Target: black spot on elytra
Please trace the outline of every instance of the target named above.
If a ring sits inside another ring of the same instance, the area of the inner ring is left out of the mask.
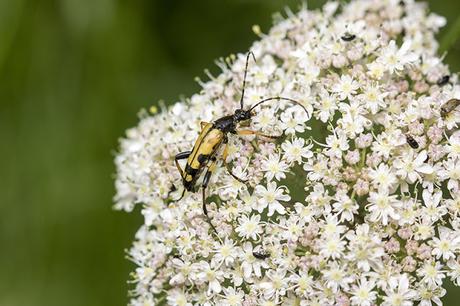
[[[202,164],[208,160],[209,156],[210,155],[199,154],[197,159],[200,164]]]
[[[193,177],[198,173],[198,169],[195,169],[191,167],[191,166],[187,164],[185,168],[185,173],[191,175]]]

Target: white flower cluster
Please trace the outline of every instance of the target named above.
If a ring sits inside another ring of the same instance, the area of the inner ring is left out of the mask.
[[[223,73],[202,84],[202,92],[153,116],[143,115],[138,126],[128,131],[117,157],[116,208],[130,211],[139,203],[146,221],[138,232],[129,256],[138,266],[133,275],[132,305],[400,305],[439,305],[444,294],[443,281],[448,277],[456,284],[460,284],[460,133],[456,132],[460,117],[459,103],[460,91],[456,78],[436,54],[438,43],[433,36],[445,22],[443,18],[427,12],[426,4],[407,0],[356,0],[344,5],[329,1],[321,10],[311,11],[304,9],[281,20],[266,34],[256,31],[261,39],[250,47],[258,61],[249,64],[245,104],[246,109],[265,97],[282,96],[298,100],[308,109],[309,116],[298,106],[289,102],[275,101],[261,105],[250,123],[249,129],[285,135],[275,142],[259,137],[230,135],[228,161],[234,174],[249,181],[241,183],[226,172],[223,166],[217,167],[207,190],[209,216],[218,233],[213,231],[203,214],[201,193],[187,192],[182,200],[175,202],[183,190],[181,176],[174,164],[174,154],[191,149],[200,131],[200,121],[211,122],[238,109],[246,55],[242,54],[218,61]]]

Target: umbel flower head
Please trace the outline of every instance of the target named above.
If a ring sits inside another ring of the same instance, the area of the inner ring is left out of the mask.
[[[214,231],[203,214],[201,193],[189,192],[178,202],[183,187],[181,176],[174,163],[175,154],[191,149],[200,131],[200,121],[209,122],[234,112],[239,106],[246,54],[239,54],[217,62],[223,72],[202,83],[203,91],[152,116],[143,114],[137,127],[128,130],[117,155],[116,208],[130,211],[139,205],[145,218],[128,256],[138,266],[132,275],[132,305],[412,305],[439,305],[446,292],[442,285],[445,279],[460,284],[460,134],[457,130],[460,112],[457,108],[460,91],[456,75],[451,74],[438,55],[435,34],[445,22],[443,18],[427,12],[426,4],[410,0],[357,0],[343,5],[329,1],[321,10],[311,11],[304,8],[277,23],[267,34],[256,31],[260,38],[250,49],[258,60],[249,64],[244,107],[248,108],[263,98],[281,96],[298,100],[308,111],[308,116],[298,105],[281,101],[266,103],[257,108],[248,128],[283,137],[272,142],[262,137],[229,135],[228,163],[234,174],[248,181],[243,184],[227,173],[221,159],[211,178],[207,191],[207,206]]]

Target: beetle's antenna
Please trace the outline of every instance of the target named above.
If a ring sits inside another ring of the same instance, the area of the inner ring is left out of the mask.
[[[243,84],[242,93],[240,103],[240,108],[243,109],[243,104],[245,91],[246,75],[247,77],[248,64],[250,55],[252,55],[253,58],[256,63],[256,59],[252,51],[249,51],[247,55],[245,67],[244,77]]]
[[[307,110],[304,105],[303,105],[299,102],[295,100],[288,98],[282,97],[276,96],[278,97],[272,97],[264,99],[258,102],[253,106],[249,109],[249,112],[253,110],[253,109],[261,104],[271,100],[284,100],[289,101],[298,105],[302,107],[307,114],[308,116],[309,114]]]

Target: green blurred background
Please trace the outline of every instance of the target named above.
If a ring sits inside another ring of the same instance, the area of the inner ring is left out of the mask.
[[[250,31],[253,24],[259,24],[265,32],[270,27],[272,14],[288,6],[295,10],[300,1],[239,0],[207,1],[175,0],[152,1],[144,0],[0,0],[0,289],[0,305],[125,305],[127,301],[129,271],[135,267],[126,260],[124,250],[129,247],[136,230],[142,222],[139,212],[128,214],[112,211],[114,165],[112,161],[118,138],[127,128],[136,125],[139,108],[147,108],[163,98],[168,103],[175,102],[180,94],[188,96],[200,89],[193,77],[203,75],[203,68],[218,72],[213,63],[215,58],[237,52],[245,52],[256,36]],[[460,48],[456,42],[457,31],[444,30],[439,36],[450,46],[447,58],[454,72],[460,69]],[[430,1],[431,10],[447,17],[451,29],[460,10],[460,1]],[[444,300],[453,306],[460,290],[455,290]],[[309,7],[316,8],[325,1],[309,1]]]

